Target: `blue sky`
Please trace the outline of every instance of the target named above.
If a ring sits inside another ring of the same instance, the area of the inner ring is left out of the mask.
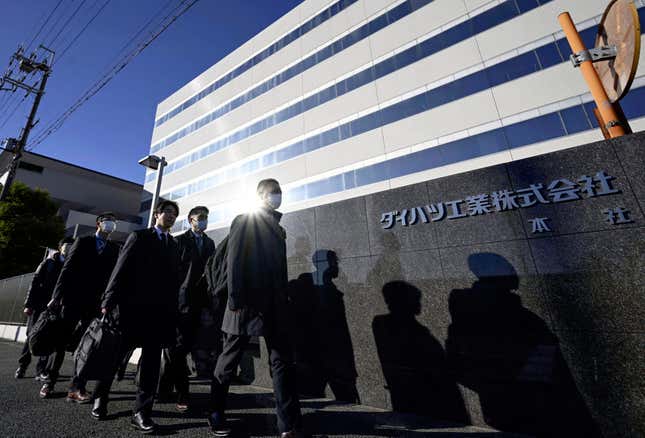
[[[139,183],[143,183],[144,169],[136,162],[148,153],[156,108],[158,103],[297,5],[301,0],[200,0],[113,79],[109,84],[68,119],[63,127],[37,146],[34,152],[53,157]],[[32,132],[32,138],[68,107],[99,78],[116,59],[120,48],[161,8],[170,1],[173,6],[181,0],[111,0],[102,12],[54,68],[38,113],[40,123]],[[20,43],[30,41],[59,0],[2,0],[3,23],[0,27],[0,72],[4,72],[10,57]],[[53,44],[53,49],[60,52],[105,1],[101,0],[86,0],[68,27]],[[37,41],[49,44],[65,21],[83,0],[64,0]],[[0,139],[18,136],[31,104],[30,96],[0,131]],[[0,107],[0,126],[5,121],[5,108]],[[57,29],[49,29],[61,17]],[[0,106],[6,100],[1,91]]]

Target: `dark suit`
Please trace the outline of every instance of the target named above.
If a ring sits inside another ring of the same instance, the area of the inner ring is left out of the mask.
[[[64,262],[60,258],[60,253],[56,252],[52,257],[48,258],[39,265],[35,273],[25,299],[24,308],[28,308],[32,310],[32,314],[28,316],[27,327],[27,334],[29,334],[33,325],[37,320],[51,298],[57,280]],[[31,361],[31,355],[26,341],[19,359],[19,365],[23,370],[27,368]],[[37,374],[41,374],[47,372],[47,366],[48,356],[41,356],[38,361],[36,367]]]
[[[279,430],[285,432],[300,428],[301,420],[300,409],[295,382],[292,354],[287,331],[287,296],[286,233],[279,223],[282,213],[261,209],[257,213],[238,216],[232,223],[229,234],[227,259],[228,269],[228,304],[225,311],[222,329],[226,334],[222,353],[218,360],[211,389],[212,404],[215,412],[223,412],[229,385],[251,336],[263,336],[266,342],[272,374]]]
[[[194,344],[195,335],[200,323],[201,310],[207,307],[209,303],[205,284],[199,281],[203,275],[206,263],[215,250],[215,243],[203,233],[201,239],[201,249],[193,230],[188,230],[176,238],[179,254],[180,263],[179,268],[179,277],[182,281],[178,295],[178,319],[176,344],[171,347],[164,349],[163,362],[159,387],[159,392],[163,394],[169,394],[174,386],[176,387],[179,401],[186,402],[189,394],[189,384],[186,357]]]
[[[179,286],[179,257],[177,244],[172,236],[168,235],[166,244],[158,235],[155,228],[131,232],[121,251],[102,300],[101,307],[106,308],[113,316],[123,335],[122,349],[118,354],[122,358],[132,347],[142,347],[135,411],[150,415],[152,409],[156,387],[158,382],[161,351],[161,347],[174,345],[175,337],[177,309],[177,294]],[[106,400],[112,383],[112,379],[97,383],[95,395]]]
[[[117,260],[119,249],[117,244],[108,240],[100,253],[98,252],[96,234],[76,239],[66,258],[54,290],[52,298],[61,305],[66,334],[53,358],[53,363],[49,374],[52,384],[56,381],[65,353],[65,347],[72,333],[80,321],[82,327],[87,327],[93,318],[100,314],[100,299]],[[84,389],[85,382],[73,377],[71,386],[71,390]]]

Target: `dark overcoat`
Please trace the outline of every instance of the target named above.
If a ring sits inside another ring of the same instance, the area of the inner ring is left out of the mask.
[[[200,252],[194,234],[190,229],[176,238],[180,260],[180,271],[179,276],[182,281],[179,288],[178,303],[178,308],[180,313],[198,316],[201,309],[209,304],[204,285],[199,283],[204,273],[207,260],[211,257],[215,250],[215,245],[212,239],[203,233],[202,248]]]
[[[48,258],[40,263],[35,273],[27,293],[24,304],[24,308],[29,308],[37,312],[44,310],[50,300],[63,264],[60,258],[60,253],[56,252],[53,256]]]
[[[277,330],[282,330],[286,327],[287,295],[286,232],[279,224],[281,213],[261,208],[258,212],[237,216],[232,223],[229,232],[227,259],[228,303],[225,312],[221,331],[231,334],[254,336],[263,336]]]
[[[120,253],[102,300],[101,307],[107,308],[114,317],[118,326],[122,331],[126,343],[133,347],[148,345],[173,346],[175,337],[179,282],[179,255],[176,240],[170,235],[166,246],[153,228],[132,232],[128,237]]]
[[[53,293],[53,298],[62,305],[62,312],[65,319],[71,322],[80,320],[87,321],[100,314],[100,301],[118,257],[119,249],[117,244],[108,240],[100,255],[97,250],[95,234],[76,239],[65,259]]]

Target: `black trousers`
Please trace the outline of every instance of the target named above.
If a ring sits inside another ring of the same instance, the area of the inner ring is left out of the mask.
[[[77,318],[65,320],[63,333],[56,351],[49,357],[48,370],[48,382],[53,385],[56,383],[66,354],[66,348],[70,338],[78,322]],[[74,369],[69,388],[70,391],[85,391],[87,381],[78,377],[76,369]],[[86,328],[89,324],[91,320],[87,319],[81,320],[82,327]]]
[[[27,341],[26,341],[18,361],[20,369],[26,370],[31,362],[32,356],[29,349],[29,345]],[[36,365],[36,374],[42,374],[47,372],[48,356],[39,356]],[[35,323],[42,312],[42,310],[33,310],[33,313],[28,317],[27,324],[27,336],[31,331],[34,323]]]
[[[194,315],[182,315],[178,324],[176,344],[171,347],[163,349],[163,360],[159,385],[159,394],[170,394],[173,390],[173,386],[177,390],[178,402],[183,403],[187,403],[189,396],[189,373],[187,357],[193,346],[199,321]]]
[[[154,403],[154,399],[159,378],[159,373],[161,354],[161,345],[144,345],[141,349],[141,356],[139,361],[138,378],[136,381],[137,388],[135,400],[134,413],[141,413],[148,416],[151,414]],[[95,398],[101,398],[104,403],[107,403],[114,376],[108,380],[104,380],[97,382],[94,394]],[[119,364],[132,348],[132,346],[124,344],[118,353]]]
[[[269,357],[269,363],[271,368],[279,431],[282,433],[301,428],[301,414],[295,379],[296,379],[291,348],[288,337],[284,335],[266,335],[264,337]],[[250,336],[225,334],[223,350],[218,359],[211,385],[211,403],[213,412],[224,413],[226,406],[226,400],[230,383],[236,372],[241,360],[246,346],[250,340]]]

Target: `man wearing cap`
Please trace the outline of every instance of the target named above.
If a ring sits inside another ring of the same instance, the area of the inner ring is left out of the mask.
[[[48,306],[60,308],[65,328],[58,350],[54,355],[48,379],[40,390],[40,398],[48,398],[53,390],[65,355],[65,349],[74,330],[84,331],[94,317],[100,315],[100,298],[106,287],[111,273],[116,263],[119,252],[119,245],[109,240],[109,235],[116,230],[116,216],[109,211],[96,216],[96,232],[92,235],[81,237],[76,240],[66,258],[54,290],[52,298]],[[88,403],[90,398],[85,389],[86,382],[77,376],[75,371],[68,391],[67,402]]]

